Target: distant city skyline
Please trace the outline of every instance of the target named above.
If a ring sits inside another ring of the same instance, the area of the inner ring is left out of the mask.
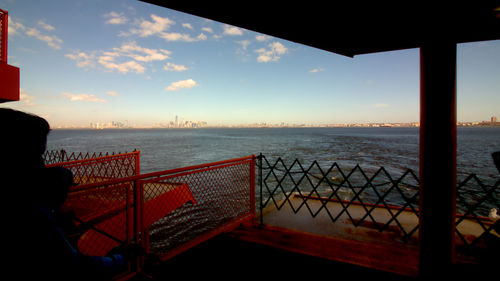
[[[355,56],[350,58],[277,38],[138,1],[125,0],[47,1],[26,0],[22,1],[0,0],[0,8],[9,11],[8,63],[20,67],[21,83],[21,100],[0,105],[40,115],[48,120],[52,127],[81,127],[112,122],[128,122],[128,126],[141,127],[169,126],[176,114],[188,120],[207,122],[207,126],[236,126],[244,124],[305,124],[321,126],[329,124],[410,123],[419,121],[419,49],[412,49]],[[500,40],[457,44],[457,120],[461,122],[481,122],[500,115]]]
[[[263,122],[259,123],[235,124],[224,124],[220,123],[216,124],[210,124],[204,121],[198,121],[184,120],[183,118],[179,121],[177,114],[174,121],[160,123],[149,126],[137,126],[127,120],[121,121],[97,122],[92,122],[87,126],[78,126],[74,125],[60,126],[53,127],[53,129],[83,129],[87,128],[94,129],[130,129],[153,128],[183,128],[187,129],[208,128],[257,128],[280,127],[418,127],[420,126],[419,122],[399,122],[379,123],[375,122],[361,123],[345,123],[341,124],[337,123],[321,124],[308,124],[302,123],[300,124],[284,122],[274,123]],[[458,121],[456,126],[500,126],[497,116],[492,116],[489,120],[485,120],[478,122],[468,122]]]

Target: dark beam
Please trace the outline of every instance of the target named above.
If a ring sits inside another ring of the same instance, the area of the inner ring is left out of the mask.
[[[446,36],[456,43],[500,39],[500,13],[498,0],[460,1],[451,4],[432,1],[328,1],[295,1],[284,5],[279,1],[267,1],[263,3],[252,1],[243,1],[233,6],[225,2],[177,0],[141,0],[141,1],[221,22],[339,54],[351,57],[356,55],[420,47],[425,42],[430,38]]]
[[[420,152],[419,172],[420,176],[420,256],[419,273],[423,278],[439,275],[443,277],[450,273],[454,260],[454,251],[456,188],[456,43],[449,41],[427,43],[421,47],[420,52]]]

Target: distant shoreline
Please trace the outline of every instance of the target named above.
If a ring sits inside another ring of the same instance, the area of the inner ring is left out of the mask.
[[[95,131],[104,130],[145,130],[149,129],[170,130],[186,130],[209,129],[255,129],[278,128],[419,128],[419,124],[406,125],[396,124],[389,125],[353,124],[346,125],[301,125],[289,126],[267,125],[258,125],[254,126],[250,125],[238,125],[216,126],[208,126],[192,128],[174,127],[124,127],[116,128],[112,127],[106,128],[99,128],[99,129],[87,127],[55,127],[50,129],[55,130],[97,130]],[[466,122],[457,124],[457,127],[462,128],[473,128],[496,127],[500,127],[500,122],[492,123],[485,123],[471,124]]]

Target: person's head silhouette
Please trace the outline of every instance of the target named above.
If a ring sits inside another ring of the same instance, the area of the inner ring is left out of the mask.
[[[44,119],[38,116],[7,108],[0,108],[0,121],[2,125],[0,129],[2,133],[1,141],[2,149],[11,166],[22,162],[23,166],[30,165],[25,168],[31,168],[31,165],[38,166],[43,166],[43,161],[42,156],[46,148],[47,136],[50,131],[49,123]]]
[[[8,193],[23,194],[30,197],[34,195],[33,191],[37,190],[37,183],[44,169],[44,164],[43,155],[46,148],[47,136],[50,131],[49,123],[43,118],[30,114],[7,108],[0,108],[0,148],[1,150],[0,171],[2,183],[5,187],[3,191]]]
[[[1,140],[1,147],[4,152],[2,156],[2,173],[6,173],[3,177],[8,185],[9,192],[18,193],[23,193],[25,196],[36,200],[38,204],[42,204],[45,208],[56,209],[61,207],[65,199],[70,186],[73,184],[72,172],[66,169],[57,167],[46,169],[44,163],[43,155],[46,149],[47,137],[50,131],[49,123],[43,118],[30,114],[15,110],[4,108],[0,108],[0,115],[2,136]]]

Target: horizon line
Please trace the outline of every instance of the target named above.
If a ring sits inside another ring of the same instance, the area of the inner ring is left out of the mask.
[[[95,128],[88,126],[66,125],[68,126],[55,126],[50,129],[78,129],[101,130],[137,129],[189,129],[234,128],[345,128],[349,127],[362,128],[404,128],[402,127],[411,128],[420,127],[420,122],[381,122],[359,123],[346,123],[338,124],[340,123],[324,124],[283,124],[269,123],[263,122],[261,123],[240,124],[234,125],[226,125],[222,124],[191,127],[173,126],[175,127],[157,125],[145,126],[128,126],[118,127],[110,126],[99,128]],[[471,121],[457,121],[457,127],[473,127],[500,126],[500,122],[483,121],[479,122]]]

